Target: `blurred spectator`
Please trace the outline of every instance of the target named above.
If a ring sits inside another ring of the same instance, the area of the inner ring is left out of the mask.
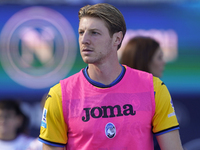
[[[149,37],[146,37],[138,36],[129,40],[129,41],[125,47],[122,52],[122,55],[120,61],[121,63],[130,67],[136,69],[144,71],[151,73],[155,76],[161,78],[164,70],[165,63],[163,59],[163,53],[158,42],[155,40]],[[154,150],[160,150],[160,148],[154,135]]]
[[[32,141],[29,146],[27,150],[42,150],[42,142],[39,141],[38,138],[34,138],[36,139]],[[47,93],[45,93],[44,96],[43,95],[40,105],[41,103],[41,110],[43,110],[47,95]],[[41,115],[42,117],[42,112]]]
[[[31,141],[33,141],[34,138],[30,137],[27,132],[28,123],[28,119],[22,111],[21,111],[19,103],[17,101],[8,99],[2,99],[4,100],[0,100],[0,149],[3,150],[26,150]]]
[[[42,142],[39,141],[38,138],[35,138],[30,144],[28,148],[26,149],[29,150],[42,150]]]
[[[121,63],[133,68],[151,73],[155,76],[160,78],[161,77],[164,70],[165,63],[163,59],[163,53],[158,42],[153,39],[149,37],[145,37],[140,36],[130,39],[129,41],[125,47],[122,51],[122,55],[120,61]]]

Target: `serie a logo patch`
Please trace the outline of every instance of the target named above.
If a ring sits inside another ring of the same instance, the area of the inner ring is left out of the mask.
[[[114,124],[112,123],[107,123],[105,127],[105,132],[106,136],[110,139],[114,138],[116,134],[116,128]]]
[[[47,114],[47,109],[44,108],[43,111],[42,119],[41,126],[45,128],[46,128],[47,120],[46,116]]]

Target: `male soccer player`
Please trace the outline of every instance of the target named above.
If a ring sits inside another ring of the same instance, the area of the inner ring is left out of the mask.
[[[60,81],[60,83],[51,88],[44,108],[39,139],[43,142],[43,150],[64,150],[64,146],[68,150],[147,150],[153,150],[153,133],[157,134],[158,141],[162,150],[182,150],[179,134],[179,127],[172,103],[170,95],[165,85],[157,78],[153,78],[152,74],[132,69],[119,63],[117,55],[117,51],[120,47],[126,31],[126,25],[123,16],[119,10],[113,6],[105,3],[88,5],[81,8],[79,12],[79,39],[80,51],[83,61],[89,65],[78,73]]]

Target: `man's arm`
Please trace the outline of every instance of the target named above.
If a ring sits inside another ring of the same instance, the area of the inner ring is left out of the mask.
[[[180,138],[179,131],[180,130],[176,130],[169,132],[158,136],[156,137],[158,142],[161,149],[162,150],[183,150],[183,149]]]
[[[56,147],[48,145],[43,143],[43,150],[66,150],[62,147]]]

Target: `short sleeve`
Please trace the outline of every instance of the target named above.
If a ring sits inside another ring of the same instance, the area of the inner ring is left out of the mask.
[[[153,77],[154,86],[155,102],[156,106],[155,109],[155,113],[152,121],[153,129],[153,133],[155,133],[155,135],[160,135],[173,130],[179,129],[179,123],[178,123],[174,108],[170,93],[169,92],[166,86],[159,78],[155,77]]]
[[[40,131],[39,140],[40,141],[46,144],[53,146],[59,147],[63,147],[66,145],[67,141],[67,127],[64,120],[63,116],[62,103],[61,88],[60,84],[58,84],[53,87],[50,90],[47,96],[43,112],[42,118]]]

